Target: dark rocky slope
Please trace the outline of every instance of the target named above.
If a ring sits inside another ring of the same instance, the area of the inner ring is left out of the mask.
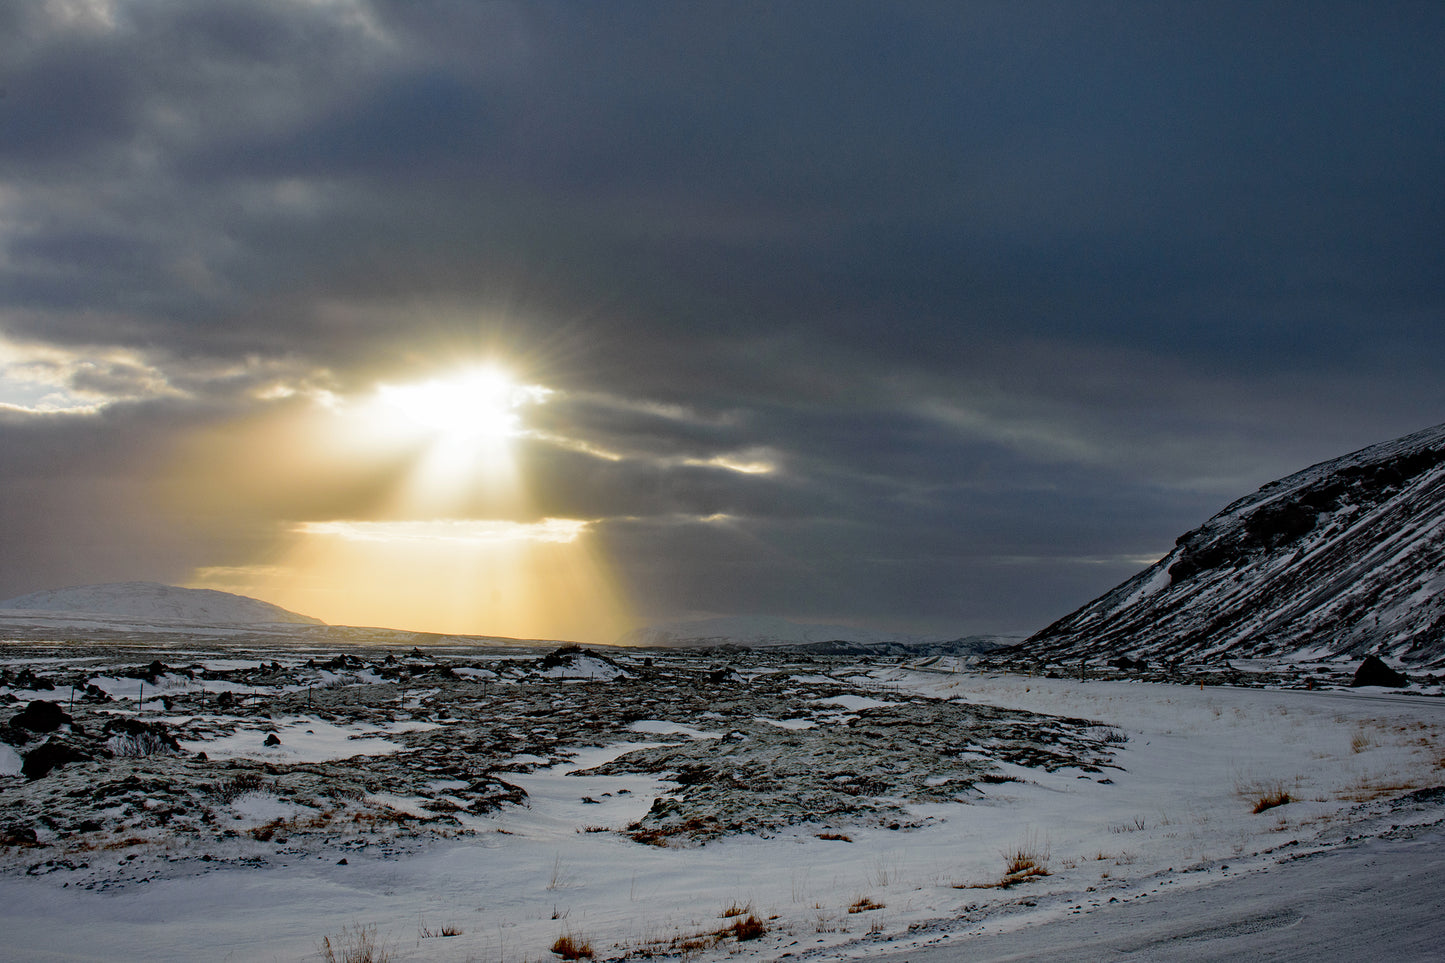
[[[1415,664],[1445,663],[1445,424],[1325,462],[1275,482],[1231,504],[1200,527],[1178,538],[1175,548],[1158,563],[1028,639],[1019,650],[1038,657],[1063,658],[1126,655],[1164,659],[1357,656],[1374,652]]]

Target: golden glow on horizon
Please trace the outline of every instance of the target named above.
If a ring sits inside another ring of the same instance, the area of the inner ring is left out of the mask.
[[[254,596],[334,624],[383,627],[442,633],[607,643],[634,627],[629,610],[608,574],[609,568],[583,535],[568,541],[533,538],[491,540],[354,538],[308,531],[293,542],[281,564],[243,572],[212,572],[195,587],[218,588]]]
[[[410,383],[390,383],[330,406],[285,401],[269,416],[201,438],[190,453],[190,503],[214,515],[250,514],[252,526],[267,526],[277,537],[269,557],[245,559],[245,564],[196,569],[193,584],[251,595],[331,623],[459,634],[611,642],[633,626],[627,605],[591,535],[589,520],[547,517],[529,523],[515,520],[539,516],[511,446],[531,434],[524,421],[527,408],[547,402],[550,389],[521,383],[498,365],[485,365]]]

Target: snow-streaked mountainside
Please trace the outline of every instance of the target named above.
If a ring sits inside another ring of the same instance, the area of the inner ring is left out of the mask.
[[[32,593],[0,602],[0,609],[9,614],[24,612],[62,613],[69,615],[107,616],[139,621],[178,622],[233,625],[267,623],[323,625],[321,620],[299,614],[257,599],[214,590],[190,589],[148,582],[127,582],[74,587]]]
[[[1028,639],[1019,650],[1043,657],[1081,657],[1117,654],[1161,658],[1357,656],[1373,652],[1417,664],[1445,663],[1445,424],[1325,462],[1264,486],[1179,538],[1174,549],[1156,564]]]
[[[620,646],[675,647],[739,646],[751,648],[785,648],[831,654],[861,653],[932,654],[938,653],[965,654],[988,651],[1018,642],[1018,637],[990,636],[972,636],[963,638],[929,637],[829,624],[804,624],[773,616],[729,616],[698,620],[674,622],[632,630],[614,643]]]

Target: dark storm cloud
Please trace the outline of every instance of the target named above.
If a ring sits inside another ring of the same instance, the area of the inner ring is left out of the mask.
[[[1234,495],[1304,464],[1441,420],[1436,360],[1445,353],[1445,65],[1445,18],[1434,4],[728,3],[221,3],[16,4],[0,14],[0,335],[85,352],[108,346],[133,354],[56,376],[72,394],[133,406],[107,423],[113,437],[181,430],[156,413],[171,405],[230,410],[307,389],[364,392],[374,381],[421,377],[453,355],[501,353],[558,396],[529,414],[536,436],[518,449],[540,512],[596,518],[620,570],[651,613],[755,610],[978,628],[1034,628],[1117,581]],[[25,427],[75,447],[55,476],[103,478],[110,465],[68,429]],[[35,503],[24,538],[71,533],[65,510]],[[0,590],[49,587],[36,574],[5,568]]]

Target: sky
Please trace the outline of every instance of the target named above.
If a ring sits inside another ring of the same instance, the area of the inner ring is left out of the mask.
[[[1124,580],[1228,502],[1292,470],[1444,421],[1439,370],[1445,348],[1445,8],[1437,3],[747,2],[430,2],[422,0],[39,0],[0,6],[0,598],[69,585],[145,579],[249,594],[335,623],[604,642],[637,625],[724,615],[766,615],[928,635],[1033,632]]]

